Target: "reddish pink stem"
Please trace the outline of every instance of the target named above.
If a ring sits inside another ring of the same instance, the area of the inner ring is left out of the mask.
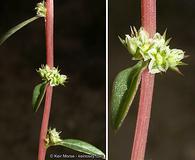
[[[39,147],[38,160],[45,160],[46,152],[45,139],[47,134],[48,126],[49,119],[51,106],[52,94],[52,88],[53,87],[49,86],[47,88],[45,100],[45,104],[43,116],[41,129],[39,143]]]
[[[154,79],[155,77],[149,73],[147,69],[143,72],[142,76],[141,89],[139,106],[135,134],[132,152],[131,156],[131,160],[144,160],[146,145],[147,141],[148,131],[150,119],[152,100],[153,95]],[[156,31],[156,0],[141,0],[141,14],[142,20],[141,18],[142,25],[145,29],[150,35],[151,36],[153,36]]]
[[[47,0],[46,3],[47,13],[45,26],[46,30],[46,43],[47,59],[47,64],[51,67],[53,67],[54,63],[53,53],[54,49],[53,37],[54,33],[54,4],[53,0]]]
[[[49,120],[50,114],[51,105],[52,99],[52,93],[53,89],[52,87],[48,85],[47,88],[46,93],[44,110],[43,115],[42,123],[41,127],[39,143],[39,147],[38,160],[45,160],[46,152],[45,140],[47,133]],[[46,26],[45,24],[46,32],[46,50],[47,64],[49,67],[53,67],[54,62],[53,53],[53,42],[54,20],[53,13],[54,15],[54,9],[53,0],[47,0],[46,3],[47,12],[46,19]]]

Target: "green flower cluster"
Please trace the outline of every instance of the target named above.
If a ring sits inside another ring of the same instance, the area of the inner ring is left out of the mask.
[[[49,69],[51,68],[47,65],[44,66],[44,64],[42,67],[37,70],[37,71],[40,75],[41,76],[43,81],[45,81],[51,85],[49,86],[53,86],[64,85],[65,81],[66,83],[67,77],[66,75],[60,75],[58,68],[52,67],[54,68]]]
[[[131,28],[131,36],[129,35],[125,35],[125,39],[121,39],[119,36],[119,38],[122,44],[127,48],[128,52],[132,54],[133,58],[131,59],[136,60],[141,60],[145,61],[149,63],[148,68],[150,73],[153,74],[162,72],[166,72],[168,68],[169,68],[178,72],[179,72],[179,70],[177,66],[185,64],[181,61],[184,57],[184,53],[185,52],[180,49],[170,49],[169,45],[170,39],[166,40],[166,32],[162,35],[161,36],[158,32],[152,37],[154,38],[150,38],[148,33],[141,27],[138,32],[135,28]]]
[[[45,1],[41,2],[36,4],[38,5],[35,7],[35,9],[37,12],[37,16],[42,17],[46,17],[46,14],[47,10],[45,5]]]
[[[57,143],[62,141],[60,137],[60,133],[62,132],[57,132],[55,128],[53,129],[50,128],[47,133],[45,141],[46,142],[46,146],[48,146],[57,144]]]

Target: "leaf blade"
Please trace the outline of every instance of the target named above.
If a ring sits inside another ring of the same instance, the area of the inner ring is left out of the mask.
[[[56,144],[55,145],[55,146],[58,145],[74,150],[80,152],[91,155],[97,156],[103,159],[105,159],[105,155],[101,150],[90,144],[86,142],[76,139],[65,139],[61,141]]]
[[[120,72],[119,73],[116,77],[113,84],[112,96],[111,100],[112,114],[112,126],[115,131],[116,131],[119,129],[123,122],[129,110],[137,91],[141,80],[141,74],[145,68],[147,66],[142,62],[138,62],[136,65],[130,68],[128,68]]]
[[[0,45],[1,45],[10,37],[19,30],[28,24],[41,17],[36,16],[34,17],[33,17],[24,21],[10,29],[0,38]]]
[[[34,112],[38,112],[36,111],[38,110],[41,103],[45,94],[46,90],[47,83],[43,82],[44,83],[41,83],[35,86],[34,91],[33,89],[32,104]]]

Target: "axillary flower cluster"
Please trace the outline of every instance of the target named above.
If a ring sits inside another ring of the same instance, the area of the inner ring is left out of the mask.
[[[133,58],[131,59],[136,60],[141,60],[147,62],[148,62],[148,68],[150,73],[153,74],[162,72],[166,72],[169,68],[180,73],[178,66],[186,64],[182,62],[182,60],[185,56],[184,57],[184,53],[185,52],[180,49],[170,49],[169,45],[170,39],[166,40],[166,32],[162,35],[158,33],[154,33],[156,34],[151,38],[150,38],[148,33],[141,27],[138,31],[134,28],[136,27],[131,28],[131,35],[125,35],[125,39],[121,39],[119,36],[119,38],[122,44],[127,48],[128,52],[132,54]]]
[[[53,129],[49,128],[49,129],[46,136],[45,142],[47,147],[52,146],[50,145],[54,145],[62,141],[60,137],[60,133],[62,132],[57,132],[55,128]]]
[[[45,82],[50,84],[50,86],[53,86],[64,85],[65,81],[66,83],[67,77],[66,75],[61,75],[59,70],[58,69],[58,68],[53,67],[51,68],[47,65],[44,66],[43,64],[42,67],[37,70],[37,71],[40,75],[43,81],[45,81]]]
[[[45,3],[45,1],[41,2],[36,4],[38,5],[35,7],[35,9],[37,12],[37,16],[42,17],[46,17],[46,13],[47,11]]]

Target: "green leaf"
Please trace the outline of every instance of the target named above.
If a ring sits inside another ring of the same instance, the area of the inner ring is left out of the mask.
[[[10,37],[16,32],[28,24],[41,17],[36,16],[34,17],[33,17],[17,25],[6,32],[0,39],[0,45],[1,45]]]
[[[100,158],[105,159],[105,154],[100,150],[94,146],[90,144],[80,140],[74,139],[66,139],[64,140],[63,140],[59,142],[56,144],[55,145],[55,146],[58,145],[74,150],[80,152],[91,155],[96,156],[98,157],[96,158]]]
[[[45,94],[47,83],[43,82],[44,83],[41,83],[35,86],[33,93],[32,102],[32,104],[34,112],[38,112],[37,111],[42,101]]]
[[[112,125],[114,130],[117,131],[120,127],[126,116],[132,103],[138,89],[141,79],[141,74],[146,67],[146,63],[144,63],[141,61],[134,66],[130,68],[128,68],[122,71],[117,75],[113,84],[112,97],[111,101],[112,113]]]

